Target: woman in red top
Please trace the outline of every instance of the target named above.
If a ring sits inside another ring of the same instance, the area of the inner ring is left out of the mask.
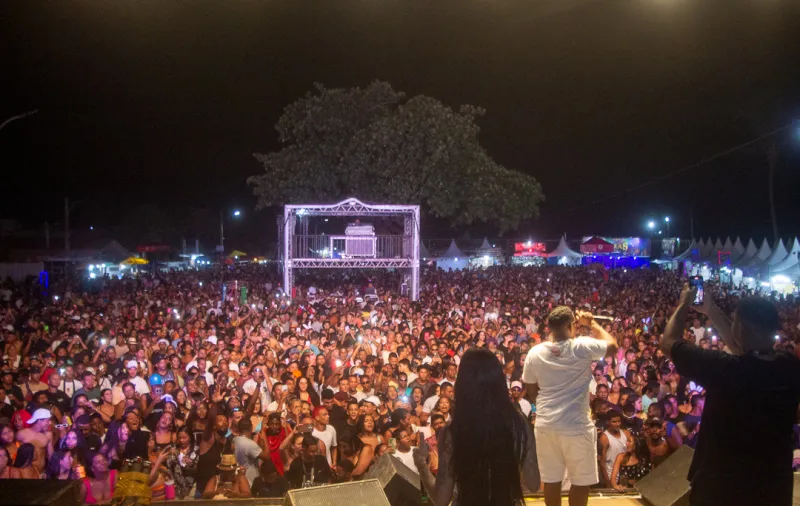
[[[284,474],[284,465],[280,449],[281,443],[285,440],[289,433],[286,427],[282,426],[281,417],[281,413],[271,413],[268,418],[266,425],[258,436],[260,438],[266,438],[270,453],[270,457],[275,466],[276,470],[282,475]]]
[[[110,502],[113,496],[117,478],[117,472],[114,470],[109,470],[108,461],[104,455],[98,453],[94,455],[91,461],[90,472],[90,477],[83,478],[83,493],[84,495],[83,502],[87,504],[93,504],[106,503]]]

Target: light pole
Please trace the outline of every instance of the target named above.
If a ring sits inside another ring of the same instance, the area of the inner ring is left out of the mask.
[[[667,216],[664,218],[665,224],[666,222],[667,234],[667,238],[671,237],[670,236],[670,218],[671,217]]]
[[[224,255],[224,214],[223,210],[220,210],[220,253]],[[238,218],[241,214],[241,210],[234,210],[232,213],[233,216]]]

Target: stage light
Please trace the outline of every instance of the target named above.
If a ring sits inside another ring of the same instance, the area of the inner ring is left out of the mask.
[[[654,229],[655,227],[655,222],[653,221],[649,221],[647,225],[649,227],[647,228]]]
[[[669,216],[665,217],[665,222],[668,223],[670,222],[670,218],[668,217]]]
[[[242,214],[241,213],[240,210],[234,210],[233,212],[233,216],[238,217]]]

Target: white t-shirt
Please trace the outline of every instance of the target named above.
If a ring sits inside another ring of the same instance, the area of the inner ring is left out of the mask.
[[[693,344],[698,344],[700,340],[704,337],[706,329],[703,327],[696,328],[692,327],[691,329],[693,332],[695,336],[695,343]]]
[[[525,383],[538,384],[539,390],[537,398],[537,427],[560,431],[582,430],[591,426],[589,402],[589,384],[593,378],[590,369],[591,361],[603,359],[607,350],[607,345],[604,341],[588,337],[579,337],[559,342],[546,341],[535,346],[529,351],[525,361],[522,378]]]
[[[126,381],[134,385],[136,392],[142,395],[150,393],[150,389],[148,384],[146,380],[139,376],[132,378],[128,378]]]
[[[423,408],[423,412],[430,414],[435,407],[440,397],[437,395],[433,395],[424,401]]]
[[[406,466],[417,474],[420,474],[414,462],[413,455],[413,450],[405,453],[398,450],[391,455],[401,461]]]
[[[321,440],[326,445],[326,458],[329,465],[332,465],[331,448],[337,446],[337,436],[335,428],[331,425],[327,425],[324,432],[314,428],[312,432],[313,436]]]
[[[525,417],[529,417],[532,410],[532,406],[531,406],[530,402],[523,398],[520,398],[517,402],[519,405]]]

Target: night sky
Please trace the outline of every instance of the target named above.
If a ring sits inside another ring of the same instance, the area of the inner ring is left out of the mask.
[[[252,211],[255,201],[244,179],[263,170],[251,154],[277,148],[274,125],[283,107],[309,91],[315,81],[330,87],[364,86],[378,78],[407,93],[431,95],[454,107],[465,102],[486,108],[480,139],[498,163],[536,176],[546,193],[541,218],[519,234],[549,237],[595,234],[640,235],[647,219],[670,215],[679,233],[687,237],[691,207],[696,235],[771,236],[767,198],[766,142],[757,144],[702,167],[633,191],[627,190],[800,118],[800,3],[796,0],[459,0],[313,0],[121,1],[4,2],[0,23],[0,120],[32,108],[41,112],[0,130],[0,158],[3,168],[2,217],[20,219],[32,227],[46,220],[60,222],[64,195],[81,202],[74,215],[76,226],[113,225],[132,207],[148,202],[176,212],[189,207],[248,209],[250,225],[273,237],[275,226],[270,213]],[[787,131],[773,138],[779,145],[776,192],[781,236],[800,234],[800,138]]]

